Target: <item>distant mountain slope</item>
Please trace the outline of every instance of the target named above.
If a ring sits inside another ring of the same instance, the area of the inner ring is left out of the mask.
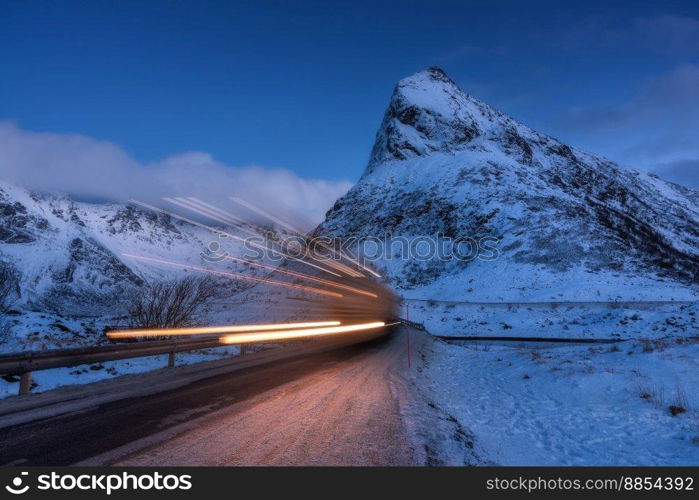
[[[398,82],[377,135],[366,171],[358,183],[332,207],[319,231],[345,237],[391,234],[410,238],[441,233],[452,238],[497,236],[498,260],[446,261],[434,258],[423,262],[384,258],[378,263],[393,284],[409,296],[471,300],[497,300],[542,299],[591,300],[695,297],[699,280],[699,193],[620,166],[603,158],[576,149],[533,130],[461,91],[439,68],[431,68]]]
[[[126,259],[122,252],[198,265],[202,263],[201,253],[216,236],[204,229],[175,221],[167,217],[124,205],[79,203],[65,197],[34,193],[12,185],[2,184],[0,188],[0,260],[15,267],[21,276],[19,305],[42,310],[49,310],[66,314],[81,314],[119,313],[120,301],[129,290],[142,285],[145,281],[171,278],[182,272],[177,269]],[[217,263],[219,269],[237,269],[234,263]],[[235,242],[229,242],[227,248],[235,247]]]

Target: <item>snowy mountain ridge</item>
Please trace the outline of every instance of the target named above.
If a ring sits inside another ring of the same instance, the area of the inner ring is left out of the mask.
[[[648,174],[624,168],[604,158],[576,149],[527,127],[463,92],[439,68],[430,68],[400,81],[394,89],[365,171],[359,182],[333,206],[319,230],[341,237],[390,234],[411,237],[441,233],[454,238],[497,236],[500,257],[494,261],[404,261],[386,258],[377,263],[389,280],[407,296],[422,298],[446,297],[459,300],[588,300],[696,298],[699,279],[699,193]]]
[[[0,260],[14,267],[20,274],[20,293],[17,305],[31,309],[55,311],[65,314],[119,314],[120,299],[128,292],[150,280],[170,279],[178,274],[179,270],[124,258],[123,252],[195,265],[202,263],[201,253],[215,237],[205,229],[182,223],[166,216],[119,204],[96,204],[77,202],[68,197],[33,192],[8,184],[0,184]]]

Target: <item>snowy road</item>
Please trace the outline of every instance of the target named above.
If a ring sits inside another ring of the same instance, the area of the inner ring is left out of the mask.
[[[400,413],[404,372],[407,367],[402,334],[388,338],[247,369],[198,381],[180,388],[144,397],[116,401],[57,418],[0,430],[2,463],[23,464],[68,464],[72,463],[138,465],[394,465],[414,463],[414,452],[406,436]]]
[[[317,364],[315,369],[305,375],[239,404],[233,405],[205,418],[195,427],[174,439],[170,439],[119,461],[117,465],[351,465],[391,465],[410,464],[412,453],[403,431],[399,413],[397,396],[391,388],[391,381],[397,381],[405,364],[404,345],[394,338],[339,356],[335,355],[307,361]],[[284,374],[273,371],[265,375],[274,378]]]

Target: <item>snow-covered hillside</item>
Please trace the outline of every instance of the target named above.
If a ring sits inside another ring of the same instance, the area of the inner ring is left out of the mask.
[[[530,129],[461,91],[440,69],[431,68],[398,82],[392,96],[363,177],[330,211],[318,231],[340,237],[370,238],[364,253],[382,256],[374,262],[403,297],[404,314],[425,326],[430,334],[448,337],[563,337],[567,339],[627,339],[619,343],[583,345],[547,342],[442,340],[415,332],[413,336],[417,362],[411,376],[419,403],[405,415],[435,464],[608,465],[695,465],[699,456],[697,370],[699,271],[699,193],[579,150]],[[405,253],[401,238],[416,246],[441,239],[481,241],[485,237],[497,238],[495,254],[490,250],[471,259],[450,259],[421,250]]]
[[[411,374],[417,391],[427,403],[416,411],[413,419],[422,424],[436,463],[452,465],[472,464],[474,451],[482,460],[501,465],[696,465],[699,461],[699,362],[699,343],[678,338],[652,341],[633,341],[610,345],[493,345],[485,343],[449,343],[413,332],[418,368]],[[451,433],[431,431],[449,424]],[[435,410],[443,417],[435,422]]]
[[[148,281],[171,278],[179,273],[175,269],[125,258],[123,252],[189,264],[202,264],[202,253],[217,236],[205,229],[176,221],[167,216],[140,210],[130,205],[77,203],[69,198],[31,192],[11,185],[3,184],[0,188],[0,260],[13,266],[20,274],[20,292],[15,307],[68,314],[117,314],[120,299],[130,290]],[[236,265],[230,262],[216,264],[223,269],[233,269]],[[228,249],[237,242],[227,242]]]
[[[529,128],[463,92],[439,68],[431,68],[400,81],[393,92],[365,172],[359,182],[333,206],[319,230],[341,237],[358,236],[384,238],[386,234],[412,239],[423,236],[479,240],[484,237],[497,237],[497,258],[484,258],[483,254],[471,260],[433,258],[422,260],[396,258],[389,250],[376,264],[402,293],[409,298],[499,302],[524,301],[695,300],[699,281],[699,193],[621,166],[603,158],[576,149]]]

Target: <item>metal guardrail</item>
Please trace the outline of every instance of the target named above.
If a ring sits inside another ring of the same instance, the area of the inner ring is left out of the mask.
[[[412,321],[401,318],[400,317],[399,322],[402,324],[418,330],[425,331],[427,331],[426,330],[425,326],[421,323],[417,323]]]
[[[446,341],[490,341],[513,342],[551,343],[584,344],[606,344],[624,342],[631,340],[626,338],[578,338],[544,337],[523,337],[501,336],[452,336],[436,335],[433,337]]]
[[[620,301],[549,301],[529,302],[507,301],[460,301],[452,300],[432,299],[404,298],[400,299],[404,302],[417,303],[426,303],[473,306],[500,307],[512,307],[516,306],[539,307],[560,307],[571,306],[575,307],[586,306],[600,306],[614,309],[619,308],[638,308],[658,306],[691,306],[699,303],[699,301],[693,300],[674,300]]]
[[[173,367],[175,363],[175,353],[214,347],[222,347],[218,338],[209,338],[205,339],[171,340],[132,342],[83,348],[51,350],[0,355],[0,375],[20,375],[19,395],[24,395],[30,392],[32,382],[31,377],[32,372],[54,368],[69,367],[100,362],[168,354],[168,367]],[[244,351],[241,345],[241,353]]]
[[[129,342],[92,347],[16,353],[0,355],[0,375],[20,375],[19,395],[24,395],[30,393],[32,381],[32,372],[56,368],[70,367],[101,362],[168,354],[168,367],[175,367],[175,353],[215,347],[225,347],[220,341],[218,336],[205,338]],[[241,355],[245,354],[247,344],[239,344]],[[254,344],[259,344],[278,341],[256,340]],[[411,323],[415,328],[424,329],[421,325]]]

